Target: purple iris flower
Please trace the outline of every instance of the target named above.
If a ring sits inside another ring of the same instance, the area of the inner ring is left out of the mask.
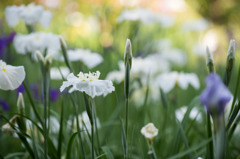
[[[17,95],[17,97],[19,93],[24,93],[25,91],[24,85],[22,84],[16,89]]]
[[[10,108],[7,102],[3,100],[0,99],[0,107],[1,105],[4,111],[9,111]]]
[[[220,116],[224,111],[227,103],[231,100],[232,96],[232,95],[225,85],[223,84],[221,79],[217,74],[211,73],[206,79],[205,81],[207,85],[207,87],[202,93],[200,96],[200,100],[205,107],[208,113],[212,114],[210,115],[214,115],[216,114]]]
[[[53,102],[57,100],[59,96],[59,89],[50,89],[50,100]]]
[[[14,32],[12,32],[7,36],[3,35],[0,39],[0,57],[3,57],[5,54],[6,47],[11,43],[12,43],[13,40],[16,34],[16,32],[12,31]]]

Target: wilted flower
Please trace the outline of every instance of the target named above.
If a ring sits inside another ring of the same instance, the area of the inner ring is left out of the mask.
[[[200,96],[200,100],[205,107],[208,113],[209,113],[212,115],[220,115],[224,112],[226,105],[231,99],[232,95],[231,94],[225,85],[223,84],[221,79],[217,74],[211,73],[206,79],[205,81],[207,85],[207,87],[202,93]]]
[[[75,50],[68,50],[68,55],[69,61],[80,61],[84,63],[89,69],[91,69],[103,62],[103,58],[100,54],[93,52],[89,51],[91,50],[85,49],[77,49]]]
[[[90,73],[92,72],[86,73],[79,72],[78,77],[77,77],[72,73],[68,75],[67,80],[66,82],[65,80],[60,88],[61,93],[66,87],[72,86],[69,91],[69,93],[73,93],[71,92],[78,90],[76,91],[84,92],[93,98],[96,96],[100,96],[103,95],[105,96],[113,91],[115,91],[115,87],[113,85],[112,81],[106,80],[99,80],[100,72],[98,71],[95,73]]]
[[[144,135],[146,139],[150,140],[151,141],[152,141],[154,137],[158,135],[158,130],[154,125],[153,123],[149,123],[141,129],[141,130],[142,135]]]
[[[91,123],[89,119],[88,115],[86,111],[82,112],[82,113],[78,115],[79,125],[80,129],[84,130],[84,131],[87,135],[87,131],[90,135],[91,133],[91,127],[92,129]],[[67,122],[71,125],[72,125],[73,130],[74,132],[77,131],[77,122],[75,117],[72,124],[72,121],[70,120]],[[98,128],[100,128],[100,122],[98,118],[96,118],[96,123]]]
[[[48,11],[45,11],[41,5],[36,5],[33,3],[28,4],[30,5],[24,6],[26,5],[16,6],[8,6],[5,10],[6,19],[9,26],[12,27],[16,26],[20,20],[24,21],[26,24],[27,25],[33,25],[37,23],[38,22],[45,28],[47,28],[48,27],[52,17],[52,13]]]
[[[191,84],[195,89],[199,89],[200,85],[199,80],[196,74],[192,73],[188,73],[178,72],[174,71],[174,72],[160,74],[156,79],[157,85],[161,87],[165,93],[167,93],[171,91],[176,85],[180,86],[180,88],[185,89],[183,90],[187,89],[189,84]]]
[[[18,88],[25,78],[25,71],[23,66],[15,66],[7,65],[4,61],[0,60],[0,81],[1,79],[0,85],[0,89],[5,90],[13,90],[17,88]]]

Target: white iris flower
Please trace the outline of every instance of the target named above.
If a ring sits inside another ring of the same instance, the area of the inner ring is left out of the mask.
[[[13,43],[15,48],[18,53],[23,54],[31,53],[33,58],[36,60],[35,52],[38,50],[43,53],[46,49],[47,50],[47,54],[52,53],[54,59],[60,58],[59,57],[59,53],[61,49],[61,44],[60,46],[59,38],[60,36],[55,34],[49,33],[39,32],[35,32],[27,35],[21,34],[17,34],[14,39]]]
[[[25,78],[25,71],[23,66],[15,66],[7,65],[4,61],[0,60],[0,89],[5,90],[13,90],[17,88],[18,88]]]
[[[103,95],[105,96],[110,93],[114,91],[115,91],[115,87],[113,85],[112,81],[106,80],[99,80],[100,72],[98,71],[95,73],[90,73],[92,72],[86,73],[84,73],[80,72],[77,76],[79,77],[77,77],[72,73],[67,76],[67,80],[66,82],[65,80],[60,88],[61,93],[66,87],[72,86],[69,91],[69,93],[73,93],[71,92],[76,91],[84,92],[93,98],[96,96],[100,96]]]
[[[77,49],[75,50],[68,50],[68,56],[70,61],[79,61],[79,60],[83,62],[89,69],[93,68],[103,62],[103,58],[100,54],[89,51],[91,50],[85,49]]]
[[[161,87],[165,93],[167,93],[169,92],[177,85],[182,89],[186,90],[190,84],[191,85],[196,89],[199,89],[200,87],[199,79],[198,78],[196,74],[192,73],[186,73],[180,72],[173,71],[175,72],[164,73],[159,75],[156,79],[156,81],[157,85]]]
[[[27,25],[33,25],[37,23],[38,22],[45,28],[47,28],[48,27],[52,17],[52,13],[43,9],[44,8],[40,5],[36,5],[33,3],[28,4],[30,5],[24,6],[26,5],[16,6],[8,6],[5,10],[6,19],[9,26],[12,27],[16,26],[20,20],[24,21]]]

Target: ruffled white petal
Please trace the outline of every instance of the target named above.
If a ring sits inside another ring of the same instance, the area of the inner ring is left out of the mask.
[[[14,66],[8,65],[5,67],[6,71],[0,70],[0,78],[1,80],[0,85],[0,89],[7,90],[13,90],[17,88],[18,88],[25,78],[25,71],[23,66],[16,66],[16,67]]]
[[[72,85],[75,86],[77,82],[80,82],[80,78],[79,80],[76,76],[75,77],[73,73],[69,74],[67,77],[67,81],[64,81],[61,87],[60,88],[61,93],[65,88],[66,88]],[[72,89],[71,93],[73,91]]]

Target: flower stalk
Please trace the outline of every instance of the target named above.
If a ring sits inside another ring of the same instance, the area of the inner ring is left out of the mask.
[[[129,97],[129,93],[130,77],[130,72],[132,64],[132,50],[131,43],[129,39],[126,40],[126,41],[124,57],[125,69],[125,77],[124,86],[125,102],[126,111],[125,126],[126,142],[127,143],[128,135],[128,109]],[[126,143],[126,150],[124,152],[124,158],[127,158],[127,145]]]
[[[50,112],[50,104],[49,100],[50,98],[49,94],[50,90],[50,66],[52,62],[52,56],[53,55],[49,54],[44,57],[43,56],[38,50],[36,53],[36,54],[40,63],[41,70],[43,78],[43,95],[44,113],[44,157],[47,158],[48,150],[48,135],[50,122],[46,122],[51,120],[49,118]]]

